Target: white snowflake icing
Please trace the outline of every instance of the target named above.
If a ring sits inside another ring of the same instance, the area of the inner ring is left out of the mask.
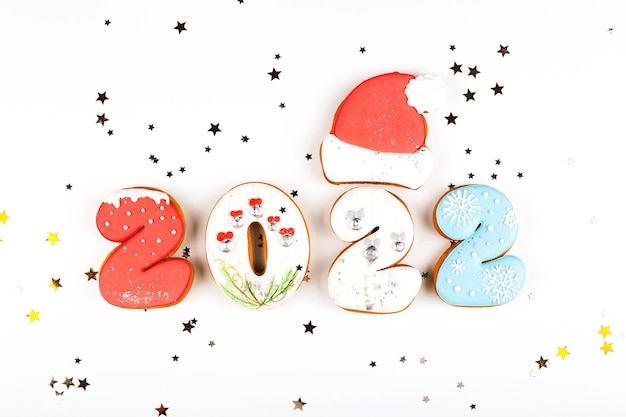
[[[507,212],[504,216],[504,224],[510,228],[514,228],[517,227],[518,223],[517,216],[515,210],[508,208],[506,208]]]
[[[498,265],[483,269],[483,277],[482,288],[485,294],[489,296],[493,304],[502,304],[511,300],[517,296],[521,288],[520,278],[518,272],[510,265]]]
[[[463,271],[465,268],[464,263],[466,262],[459,259],[457,259],[450,264],[451,270],[453,273],[458,275],[459,273],[463,272]]]
[[[443,201],[444,207],[443,206],[444,217],[446,218],[450,217],[450,221],[456,223],[457,226],[466,224],[475,218],[474,217],[480,213],[480,205],[475,204],[479,199],[472,193],[464,189],[451,192]]]

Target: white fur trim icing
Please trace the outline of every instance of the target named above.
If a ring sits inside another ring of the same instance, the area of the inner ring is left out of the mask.
[[[413,154],[401,153],[379,152],[343,142],[334,135],[330,134],[323,139],[321,150],[321,156],[324,172],[329,181],[337,183],[381,183],[398,185],[414,189],[419,188],[431,174],[433,166],[432,152],[425,146]]]

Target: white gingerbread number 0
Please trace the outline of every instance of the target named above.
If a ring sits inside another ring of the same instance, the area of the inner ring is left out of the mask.
[[[209,217],[206,236],[206,249],[210,270],[218,286],[231,300],[248,308],[257,309],[273,307],[287,300],[298,288],[307,272],[310,248],[309,235],[305,220],[300,210],[289,196],[274,186],[263,183],[244,183],[230,190],[219,199]]]
[[[407,254],[413,244],[414,225],[407,207],[397,196],[383,189],[362,186],[354,188],[341,195],[332,208],[330,216],[331,226],[336,235],[343,240],[353,243],[340,253],[331,266],[328,279],[328,288],[331,299],[339,306],[348,310],[376,313],[392,313],[401,311],[409,306],[419,291],[422,281],[420,272],[416,268],[398,264]]]

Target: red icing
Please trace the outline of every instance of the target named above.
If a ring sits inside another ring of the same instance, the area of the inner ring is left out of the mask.
[[[414,153],[424,146],[427,132],[427,126],[424,117],[413,107],[407,104],[407,97],[404,91],[409,81],[415,78],[413,75],[394,72],[377,76],[363,82],[350,92],[337,110],[331,132],[343,142],[381,152],[404,153]]]
[[[182,300],[190,289],[193,279],[193,267],[187,260],[179,258],[169,258],[178,248],[182,242],[185,232],[184,216],[176,204],[167,204],[164,199],[157,205],[152,198],[142,197],[133,202],[128,196],[120,199],[119,209],[109,203],[102,203],[96,217],[97,228],[108,241],[123,242],[108,255],[101,268],[99,286],[103,298],[112,305],[129,308],[146,308],[171,306]]]

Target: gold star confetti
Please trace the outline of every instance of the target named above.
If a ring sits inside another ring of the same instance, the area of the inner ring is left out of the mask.
[[[46,240],[51,243],[51,244],[53,247],[56,242],[60,242],[60,240],[58,237],[58,233],[59,232],[55,233],[48,232],[48,237]]]
[[[536,361],[534,361],[538,364],[538,368],[540,369],[543,367],[548,367],[547,362],[548,364],[548,360],[543,358],[544,357],[540,356],[540,359]]]
[[[458,382],[457,384],[457,388],[462,389],[464,386],[463,382]]]
[[[611,335],[612,334],[610,331],[610,326],[605,326],[601,325],[601,330],[597,333],[600,334],[604,337],[602,338],[606,338],[607,335]]]
[[[62,287],[62,285],[60,282],[61,278],[57,279],[51,278],[51,280],[52,282],[48,285],[53,288],[55,292],[56,292],[58,288]]]
[[[55,377],[52,377],[49,383],[49,386],[52,388],[54,388],[54,386],[58,381],[53,378]]]
[[[566,357],[566,356],[570,354],[571,353],[567,351],[567,346],[563,346],[565,347],[558,347],[558,352],[556,356],[558,356],[562,357],[563,361]]]
[[[294,410],[298,409],[302,411],[303,411],[303,407],[307,404],[301,400],[301,396],[298,400],[293,400],[294,406]]]
[[[421,357],[419,361],[420,361],[420,364],[425,364],[427,360],[426,359],[425,357]]]
[[[87,275],[89,281],[93,279],[93,280],[97,280],[96,275],[97,277],[98,271],[94,271],[94,270],[91,266],[90,269],[88,272],[85,272],[85,275]]]
[[[607,343],[605,340],[603,346],[599,349],[603,350],[605,355],[606,355],[610,352],[614,352],[612,347],[613,343]]]
[[[33,309],[31,309],[30,313],[26,315],[30,320],[31,324],[32,323],[35,321],[40,321],[39,316],[40,312],[36,311]]]
[[[430,401],[429,396],[423,396],[423,397],[422,401],[426,403],[428,403]]]
[[[210,347],[214,347],[216,343],[212,340],[211,341],[210,340],[208,344]]]
[[[10,217],[6,214],[6,211],[2,211],[4,212],[0,213],[0,222],[4,224],[6,224],[6,219],[7,221]]]
[[[74,386],[73,377],[66,377],[64,382],[63,383],[69,390],[70,386]]]

